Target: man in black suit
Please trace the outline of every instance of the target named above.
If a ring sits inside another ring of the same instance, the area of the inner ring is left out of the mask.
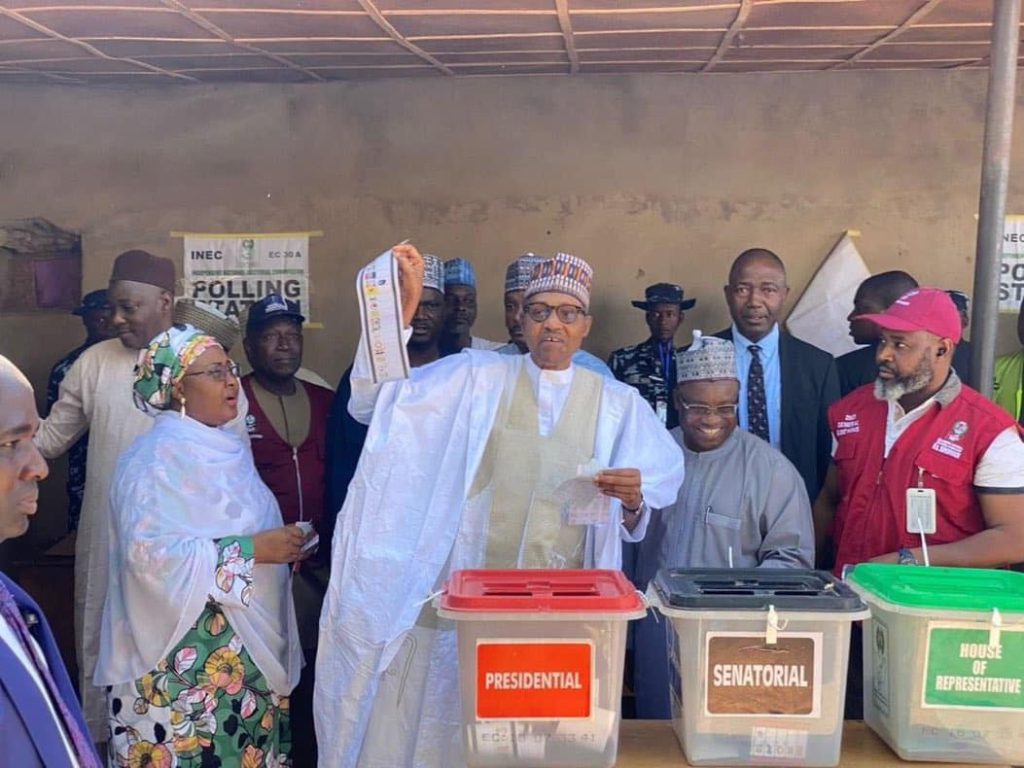
[[[99,768],[100,762],[90,740],[83,715],[47,621],[34,601],[0,572],[0,765],[21,768]],[[32,440],[39,423],[32,387],[19,369],[0,354],[0,542],[23,535],[37,509],[38,485],[48,474],[47,464]]]
[[[831,439],[827,421],[827,409],[840,395],[834,359],[827,353],[782,331],[778,321],[789,292],[784,264],[776,254],[762,247],[742,252],[732,264],[724,293],[733,322],[732,327],[716,335],[733,341],[736,349],[737,374],[741,384],[739,406],[740,427],[761,437],[780,450],[795,466],[804,480],[810,499],[817,497],[830,463]]]
[[[875,358],[878,329],[873,323],[858,319],[862,315],[883,313],[901,296],[919,286],[917,280],[905,271],[893,270],[870,276],[859,285],[855,294],[853,308],[848,317],[850,336],[856,344],[865,345],[836,359],[841,395],[845,396],[857,388],[876,379],[878,370]]]

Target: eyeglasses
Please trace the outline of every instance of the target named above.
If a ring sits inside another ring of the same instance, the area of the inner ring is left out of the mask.
[[[724,418],[730,418],[736,416],[738,409],[738,403],[716,406],[709,406],[701,404],[691,404],[683,402],[679,404],[686,411],[687,415],[700,418],[715,415]]]
[[[188,376],[206,375],[216,382],[223,383],[229,374],[235,379],[239,379],[240,369],[238,364],[233,361],[226,365],[218,364],[213,365],[206,369],[200,371],[188,372],[183,375]]]
[[[573,324],[578,318],[587,314],[584,309],[575,305],[564,304],[557,307],[542,303],[529,303],[524,306],[524,311],[534,322],[543,322],[548,319],[553,311],[559,320],[566,324]]]

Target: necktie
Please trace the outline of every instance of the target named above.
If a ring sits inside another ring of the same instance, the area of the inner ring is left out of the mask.
[[[671,394],[675,386],[673,366],[674,358],[674,348],[672,342],[666,343],[659,343],[659,353],[662,370],[662,376],[664,383],[664,392],[668,395],[667,402],[671,400]]]
[[[763,366],[760,359],[761,348],[757,345],[748,346],[751,355],[751,359],[748,372],[747,391],[748,431],[758,437],[770,442]]]
[[[0,582],[0,620],[5,620],[15,633],[44,683],[75,751],[81,768],[98,768],[98,763],[90,740],[80,729],[77,721],[68,709],[52,676],[47,665],[36,654],[28,628],[11,594],[4,584]]]

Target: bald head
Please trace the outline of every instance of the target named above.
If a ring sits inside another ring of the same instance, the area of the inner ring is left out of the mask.
[[[772,251],[762,248],[752,248],[741,253],[733,262],[729,275],[729,283],[724,288],[724,293],[734,325],[740,334],[750,342],[757,342],[773,331],[779,319],[789,291],[785,267],[781,259]]]
[[[47,464],[32,441],[39,422],[31,385],[21,371],[5,357],[0,356],[0,541],[22,535],[27,531],[29,518],[36,513],[38,494],[38,482],[47,476]]]
[[[773,252],[767,249],[758,247],[745,250],[736,257],[730,269],[729,276],[730,282],[733,282],[738,274],[746,267],[753,264],[767,264],[780,271],[785,275],[786,270],[783,262],[779,256]]]
[[[10,388],[15,388],[20,385],[31,391],[32,387],[28,379],[16,365],[7,358],[0,354],[0,394],[4,393]],[[0,397],[0,409],[3,409],[3,401]]]
[[[873,344],[878,337],[878,329],[873,323],[855,319],[860,315],[881,313],[888,309],[897,299],[909,291],[918,287],[917,280],[905,271],[895,270],[872,275],[861,283],[856,292],[853,309],[848,316],[850,335],[855,343],[863,345]]]

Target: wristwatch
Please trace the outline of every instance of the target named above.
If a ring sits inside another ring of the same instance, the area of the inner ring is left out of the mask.
[[[621,509],[626,513],[632,515],[638,515],[642,513],[646,508],[646,503],[642,495],[641,497],[641,501],[638,507],[634,509],[630,509],[623,504]]]
[[[912,551],[907,548],[902,548],[898,550],[898,563],[901,565],[919,565],[919,563]]]

